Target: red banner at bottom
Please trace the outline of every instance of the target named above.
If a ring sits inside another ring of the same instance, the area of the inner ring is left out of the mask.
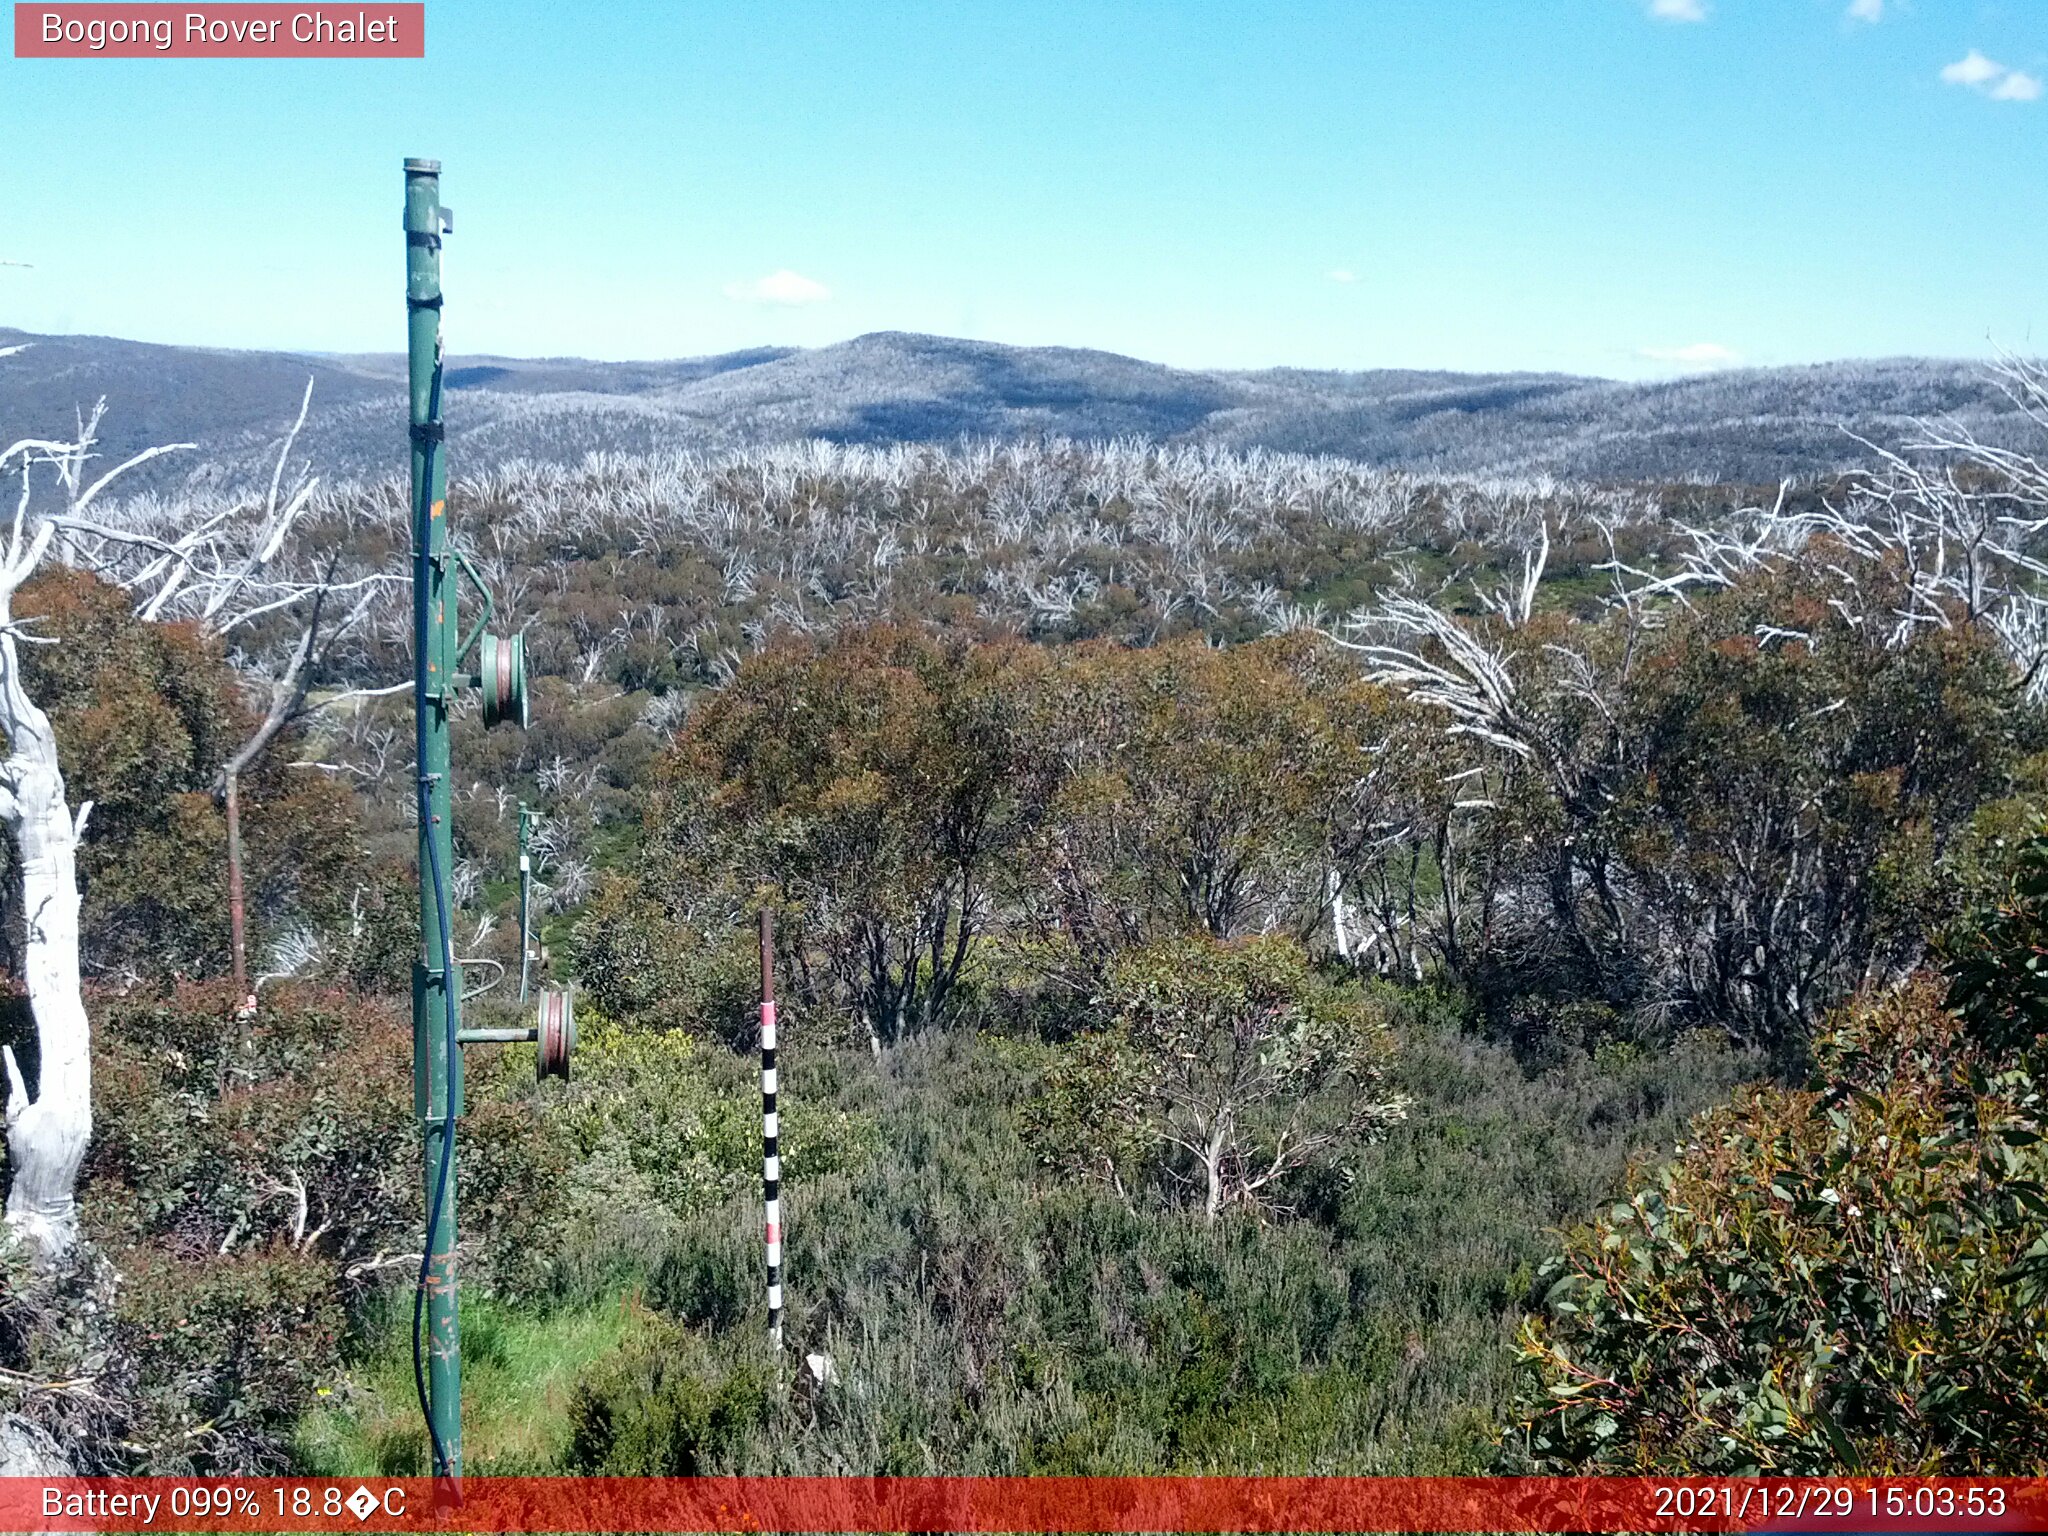
[[[439,1485],[426,1479],[0,1479],[0,1530],[129,1532],[452,1531],[485,1532],[1827,1532],[2048,1531],[2048,1478],[1870,1479],[1095,1477],[1067,1478],[477,1478]]]

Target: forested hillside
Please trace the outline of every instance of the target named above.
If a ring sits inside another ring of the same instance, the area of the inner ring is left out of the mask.
[[[718,452],[812,440],[863,446],[1038,441],[1048,437],[1328,455],[1429,475],[1552,476],[1579,480],[1764,483],[1877,466],[1874,448],[1916,435],[1918,422],[1957,419],[1986,442],[2021,447],[2030,428],[2024,412],[1977,363],[1911,358],[1716,372],[1639,384],[1554,374],[1465,374],[1420,370],[1187,370],[1076,348],[1027,348],[887,331],[816,349],[759,348],[712,357],[655,362],[453,357],[448,373],[451,443],[472,470],[528,462],[576,467],[590,451],[633,455]],[[402,359],[386,356],[307,356],[152,345],[95,337],[34,337],[0,328],[0,346],[35,342],[0,379],[0,413],[54,434],[71,427],[71,403],[106,395],[124,407],[106,426],[105,449],[116,458],[154,442],[195,441],[203,453],[146,469],[158,484],[182,484],[197,469],[199,486],[264,466],[277,407],[313,375],[321,408],[308,427],[305,445],[329,476],[382,476],[402,447],[391,428],[401,417]]]
[[[462,1172],[469,1471],[913,1473],[2025,1470],[2048,1414],[2039,947],[2046,902],[2048,474],[1967,434],[1855,471],[1752,486],[1420,473],[1242,445],[1225,403],[1297,383],[1218,375],[1191,442],[792,443],[505,462],[458,454],[450,514],[537,671],[530,729],[487,731],[472,699],[455,721],[456,930],[479,1024],[513,1017],[518,804],[532,804],[548,980],[575,986],[584,1029],[571,1082],[535,1084],[531,1046],[472,1049]],[[14,452],[33,494],[10,557],[12,687],[46,714],[77,845],[95,1113],[73,1250],[0,1247],[0,1450],[92,1471],[418,1472],[426,1455],[406,1341],[422,1213],[406,1010],[417,931],[410,706],[404,488],[319,469],[355,410],[384,421],[376,363],[335,363],[364,393],[327,402],[277,459],[288,400],[237,425],[283,472],[169,481],[119,500],[48,445]],[[770,1353],[761,1306],[755,936],[763,907],[777,918],[789,1348]],[[1655,439],[1661,405],[1597,413],[1582,381],[1517,381],[1470,405],[1559,441]],[[777,378],[860,356],[753,359],[640,381],[641,400],[725,398],[773,420]],[[495,375],[461,396],[479,442],[523,409],[552,434],[582,365],[559,364],[523,395]],[[248,901],[252,1013],[237,1006],[225,875],[231,779]],[[21,1003],[7,1017],[10,1134],[42,1071]],[[4,928],[16,978],[35,942],[16,855]],[[1039,357],[1014,362],[1054,423],[1075,431]],[[1901,414],[1960,398],[1874,372]],[[1157,411],[1142,365],[1115,363],[1129,410]],[[1733,412],[1741,378],[1669,387]],[[2005,382],[2041,413],[2039,377]]]

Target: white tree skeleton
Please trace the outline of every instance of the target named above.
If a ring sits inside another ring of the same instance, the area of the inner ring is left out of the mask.
[[[233,500],[185,528],[148,529],[132,511],[116,523],[86,517],[102,494],[126,472],[190,443],[148,448],[87,481],[105,403],[99,402],[71,439],[23,438],[0,452],[0,474],[20,475],[20,490],[0,567],[0,726],[9,751],[0,765],[0,814],[21,863],[26,931],[24,970],[36,1038],[35,1084],[10,1048],[0,1048],[6,1079],[5,1124],[12,1179],[6,1202],[5,1226],[47,1264],[61,1259],[77,1242],[76,1181],[91,1132],[90,1026],[82,998],[77,850],[92,806],[70,807],[53,727],[22,681],[19,647],[35,640],[12,616],[16,592],[50,558],[101,575],[133,593],[143,619],[190,618],[220,635],[262,614],[308,599],[312,610],[247,755],[251,758],[304,710],[312,665],[320,653],[321,607],[338,588],[359,594],[346,619],[329,630],[328,640],[364,617],[379,586],[396,578],[374,573],[347,582],[279,576],[269,569],[311,503],[315,483],[307,478],[281,505],[279,493],[286,460],[310,405],[310,383],[297,421],[288,435],[255,529],[245,529],[236,517],[247,505]],[[37,472],[47,472],[62,496],[61,509],[30,519]]]

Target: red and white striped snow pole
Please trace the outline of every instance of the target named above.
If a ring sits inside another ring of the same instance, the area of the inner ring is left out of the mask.
[[[779,1134],[777,1103],[777,1032],[773,982],[773,916],[765,906],[760,913],[760,954],[761,976],[760,1045],[763,1112],[763,1180],[769,1333],[772,1346],[779,1351],[782,1346],[782,1227],[779,1192],[780,1179]]]

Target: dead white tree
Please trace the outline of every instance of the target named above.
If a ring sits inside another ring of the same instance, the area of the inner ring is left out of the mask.
[[[293,560],[292,534],[313,505],[318,480],[302,470],[287,493],[285,476],[310,408],[313,382],[309,377],[297,417],[283,441],[262,503],[234,501],[189,522],[183,508],[149,509],[118,522],[84,518],[77,510],[51,519],[59,532],[58,557],[117,582],[136,596],[140,616],[152,620],[185,619],[223,640],[234,640],[251,626],[285,617],[297,624],[297,637],[269,669],[249,667],[262,696],[262,712],[255,730],[219,769],[215,783],[226,824],[231,973],[244,1011],[254,1011],[256,989],[249,984],[245,867],[240,792],[243,777],[289,728],[338,703],[404,690],[406,682],[376,689],[341,689],[313,699],[314,684],[336,647],[356,632],[402,575],[376,570],[343,577],[337,550],[315,569]]]
[[[1731,587],[1747,573],[1799,559],[1818,560],[1837,582],[1829,607],[1884,646],[1902,646],[1921,630],[1976,626],[2000,638],[2035,702],[2048,696],[2048,459],[1981,441],[1964,426],[1923,423],[1918,437],[1896,450],[1865,443],[1879,467],[1852,480],[1841,494],[1814,507],[1788,510],[1788,485],[1770,507],[1751,507],[1725,524],[1680,527],[1687,547],[1673,568],[1660,575],[1612,559],[1603,568],[1615,576],[1617,603],[1645,616],[1662,601],[1684,602],[1688,591]],[[2048,438],[2048,367],[2008,358],[1994,372],[2005,392]],[[1867,596],[1856,566],[1896,572],[1901,589],[1881,603]],[[1793,630],[1758,630],[1760,642],[1805,638]]]
[[[13,840],[22,873],[26,925],[25,976],[36,1035],[37,1083],[32,1093],[12,1046],[0,1045],[7,1079],[5,1122],[12,1179],[6,1202],[6,1224],[47,1259],[68,1251],[76,1234],[75,1182],[91,1131],[89,1033],[80,987],[78,945],[80,898],[76,875],[76,841],[91,806],[69,807],[52,725],[22,684],[18,648],[22,638],[11,615],[13,595],[38,565],[48,544],[47,527],[24,539],[23,516],[18,508],[0,578],[0,723],[10,750],[0,769],[0,816]],[[4,466],[44,447],[17,443],[0,462]]]
[[[76,1180],[91,1132],[90,1032],[80,982],[77,844],[91,809],[90,802],[71,808],[51,722],[24,686],[19,647],[29,640],[13,617],[14,596],[43,561],[58,530],[52,518],[30,519],[35,473],[50,468],[65,490],[68,511],[80,514],[123,472],[180,444],[146,450],[86,484],[83,477],[99,412],[69,442],[22,438],[0,452],[0,474],[20,477],[20,489],[0,571],[0,726],[9,751],[0,765],[0,818],[14,844],[23,884],[25,979],[36,1042],[33,1086],[11,1046],[0,1046],[6,1077],[5,1125],[11,1175],[5,1214],[6,1228],[48,1264],[72,1249],[77,1235]]]
[[[339,581],[331,564],[324,575],[280,570],[278,557],[313,498],[310,479],[282,498],[281,479],[296,425],[262,504],[233,501],[207,512],[183,501],[142,503],[102,517],[95,509],[118,478],[149,460],[193,444],[158,445],[94,476],[102,400],[69,439],[23,438],[0,452],[0,475],[19,479],[19,491],[0,569],[0,725],[9,749],[0,767],[0,813],[21,864],[25,925],[24,970],[35,1034],[33,1082],[10,1047],[2,1050],[7,1086],[5,1121],[11,1176],[5,1225],[47,1263],[72,1248],[77,1236],[76,1180],[91,1130],[90,1029],[81,990],[77,848],[92,805],[70,806],[52,724],[24,685],[19,647],[36,641],[13,617],[18,589],[48,560],[91,570],[129,590],[143,619],[187,618],[222,635],[297,606],[309,611],[252,744],[260,753],[304,705],[309,671],[342,624],[321,625],[323,612],[343,593],[359,618],[382,585],[403,579],[379,573]]]
[[[1795,844],[1747,924],[1766,938],[1716,946],[1727,926],[1670,931],[1691,904],[1712,903],[1678,876],[1635,863],[1605,830],[1617,782],[1633,770],[1620,720],[1635,657],[1705,596],[1784,574],[1795,580],[1820,619],[1795,618],[1796,606],[1752,621],[1758,646],[1854,644],[1881,658],[1931,630],[1978,629],[2005,646],[2020,685],[2036,703],[2048,696],[2048,460],[1982,442],[1962,427],[1928,425],[1896,451],[1869,446],[1876,468],[1825,493],[1782,486],[1774,500],[1697,526],[1679,526],[1659,559],[1629,564],[1618,552],[1602,567],[1615,581],[1609,625],[1567,628],[1555,643],[1530,626],[1545,548],[1526,552],[1520,584],[1478,594],[1485,617],[1470,621],[1409,596],[1389,596],[1333,637],[1363,657],[1369,676],[1437,715],[1443,735],[1472,754],[1459,773],[1527,765],[1546,779],[1563,821],[1542,869],[1520,878],[1522,911],[1547,914],[1549,933],[1603,976],[1610,957],[1655,955],[1654,1001],[1687,1001],[1710,995],[1774,1019],[1806,1014],[1840,963],[1841,918],[1806,916],[1799,881],[1821,881],[1814,848]],[[2048,436],[2048,370],[2012,361],[2001,370],[2007,392]],[[1816,912],[1833,888],[1814,884],[1810,904]],[[1763,868],[1762,854],[1743,853],[1744,871]],[[1837,700],[1805,718],[1814,721],[1843,705]],[[1759,824],[1758,838],[1781,836],[1770,824]]]

